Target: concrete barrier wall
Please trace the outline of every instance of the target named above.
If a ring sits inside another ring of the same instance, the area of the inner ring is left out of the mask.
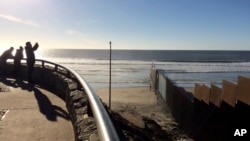
[[[194,98],[192,94],[188,94],[188,93],[181,91],[183,90],[178,89],[180,92],[182,98],[181,103],[182,101],[181,107],[181,111],[180,126],[187,134],[191,135],[193,134],[194,120]]]
[[[233,107],[235,107],[236,100],[237,90],[237,84],[234,83],[226,80],[223,80],[222,85],[222,100],[225,101],[225,102]]]
[[[203,84],[202,87],[202,92],[201,97],[202,95],[202,101],[203,101],[207,104],[209,104],[210,98],[210,87],[207,86]]]
[[[202,85],[197,83],[195,85],[194,95],[197,99],[201,101],[202,99]]]
[[[194,93],[195,92],[194,94],[197,99],[206,103],[207,104],[209,104],[210,98],[210,87],[207,86],[203,84],[200,84],[196,83],[195,85],[195,89]]]
[[[162,98],[166,101],[166,81],[163,75],[164,74],[159,74],[158,77],[158,84],[159,84],[157,89],[160,94],[161,94]]]
[[[190,134],[192,133],[193,121],[193,114],[194,98],[192,94],[187,94],[184,90],[177,87],[174,84],[171,80],[164,76],[164,71],[159,70],[158,69],[156,73],[157,75],[157,88],[158,88],[156,92],[160,95],[161,95],[172,114],[176,121],[180,126],[186,133]],[[165,88],[165,89],[163,88],[164,86]]]
[[[168,104],[170,108],[171,111],[173,109],[175,105],[174,106],[175,102],[173,101],[174,93],[174,88],[172,82],[168,79],[164,78],[166,79],[166,87],[165,85],[166,89],[166,101]]]
[[[238,79],[238,85],[237,98],[238,100],[249,105],[250,105],[250,78],[245,77],[241,76],[239,76]]]
[[[204,140],[210,135],[214,137],[215,134],[220,133],[220,136],[215,136],[220,140],[229,140],[228,136],[237,129],[235,128],[250,127],[250,122],[249,120],[250,116],[249,109],[249,105],[247,105],[249,96],[248,94],[250,86],[249,85],[250,79],[242,77],[239,77],[238,84],[223,80],[223,84],[222,88],[214,84],[210,86],[202,84],[195,84],[194,93],[190,93],[185,90],[185,88],[178,87],[168,78],[164,74],[165,72],[161,70],[157,70],[157,79],[156,83],[158,89],[156,91],[158,95],[162,96],[162,90],[165,84],[166,90],[165,97],[162,97],[166,103],[176,121],[183,130],[189,135],[195,139],[200,140]],[[239,101],[237,103],[237,97]]]
[[[218,107],[220,107],[222,98],[222,89],[215,85],[216,84],[211,84],[211,88],[210,101],[211,103]]]
[[[222,80],[222,88],[220,88],[212,83],[210,87],[209,86],[202,84],[195,84],[194,93],[195,98],[200,101],[202,101],[209,105],[211,103],[219,107],[221,106],[221,102],[223,101],[233,107],[236,105],[237,101],[240,101],[248,105],[250,105],[250,78],[245,77],[241,76],[238,76],[238,83],[231,82],[226,80]]]
[[[151,90],[155,90],[156,88],[156,70],[154,66],[152,66],[150,73],[150,88]]]

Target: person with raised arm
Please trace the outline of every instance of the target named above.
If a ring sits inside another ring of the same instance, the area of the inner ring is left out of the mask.
[[[25,50],[27,59],[28,75],[28,82],[30,83],[34,83],[33,79],[32,78],[32,74],[34,69],[35,59],[35,55],[34,51],[36,51],[38,49],[39,45],[37,42],[32,48],[32,44],[30,42],[26,42]]]

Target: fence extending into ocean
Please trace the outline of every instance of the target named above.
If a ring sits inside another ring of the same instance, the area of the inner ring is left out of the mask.
[[[155,89],[156,92],[169,109],[171,112],[174,118],[181,128],[188,134],[194,138],[202,139],[203,137],[212,136],[219,134],[215,139],[222,140],[229,139],[233,136],[236,129],[245,129],[250,128],[250,93],[250,78],[242,76],[238,76],[238,82],[233,82],[226,80],[222,80],[222,85],[219,85],[211,83],[210,85],[206,84],[195,83],[193,87],[182,87],[177,85],[171,78],[167,77],[166,72],[162,70],[152,67],[150,75],[151,79],[151,89]]]

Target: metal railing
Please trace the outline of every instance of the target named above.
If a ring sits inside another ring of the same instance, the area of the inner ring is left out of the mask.
[[[77,80],[85,91],[87,95],[90,105],[92,111],[95,119],[99,136],[100,140],[107,141],[119,141],[120,139],[114,126],[107,112],[102,103],[91,87],[85,80],[85,79],[76,72],[73,70],[69,68],[59,64],[52,62],[40,59],[36,59],[36,62],[40,62],[42,63],[42,67],[45,67],[45,64],[54,65],[56,71],[59,69],[57,68],[61,68],[67,71],[67,74],[72,74]]]

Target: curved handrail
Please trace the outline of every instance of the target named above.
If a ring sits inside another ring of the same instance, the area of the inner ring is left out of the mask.
[[[110,118],[107,112],[102,103],[95,93],[93,89],[91,87],[85,80],[85,79],[76,72],[73,70],[69,68],[59,64],[52,62],[40,59],[36,59],[36,61],[38,61],[42,62],[42,64],[43,68],[45,63],[51,64],[56,66],[55,67],[56,71],[58,67],[62,68],[73,74],[79,82],[87,94],[87,95],[90,105],[92,111],[95,119],[100,140],[107,141],[119,141],[120,139]]]

